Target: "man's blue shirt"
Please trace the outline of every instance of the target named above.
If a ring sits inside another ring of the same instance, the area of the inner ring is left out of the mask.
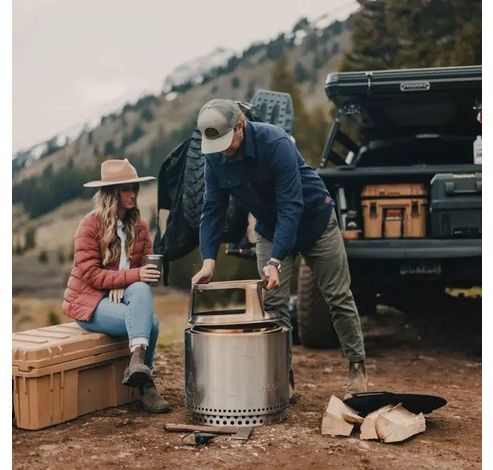
[[[203,259],[215,259],[219,248],[225,217],[230,195],[234,197],[242,207],[251,212],[256,219],[256,231],[263,237],[273,242],[271,257],[281,260],[288,254],[308,248],[321,236],[329,220],[333,203],[323,182],[313,169],[306,164],[300,153],[285,131],[276,126],[264,123],[248,122],[245,128],[242,146],[234,156],[228,158],[221,153],[207,154],[205,166],[205,192],[200,227],[200,251]]]

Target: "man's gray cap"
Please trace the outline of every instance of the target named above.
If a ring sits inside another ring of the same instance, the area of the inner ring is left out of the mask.
[[[213,99],[204,105],[201,109],[198,116],[197,125],[202,135],[202,140],[201,147],[204,154],[223,152],[231,145],[233,138],[234,128],[242,111],[234,101],[225,99]]]

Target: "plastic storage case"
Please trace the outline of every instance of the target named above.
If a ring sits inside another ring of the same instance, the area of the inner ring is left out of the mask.
[[[399,183],[395,184],[380,184],[368,185],[363,188],[361,195],[362,198],[379,198],[386,197],[384,198],[406,197],[426,197],[427,193],[424,184],[408,183]]]
[[[426,190],[423,184],[404,183],[400,184],[391,184],[369,185],[364,187],[361,194],[361,205],[363,213],[365,238],[423,238],[426,233],[426,209],[427,205]]]
[[[436,238],[480,238],[482,234],[482,176],[479,172],[475,174],[436,174],[431,182],[431,202],[430,207],[432,236]]]
[[[61,423],[90,412],[124,404],[134,400],[136,396],[135,389],[121,384],[124,371],[128,363],[129,350],[127,339],[113,337],[99,333],[91,333],[81,328],[74,322],[60,325],[14,333],[12,345],[12,370],[14,390],[13,400],[16,423],[19,428],[34,430]]]

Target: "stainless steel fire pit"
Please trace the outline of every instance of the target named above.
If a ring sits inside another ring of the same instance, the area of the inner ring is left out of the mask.
[[[222,282],[193,286],[189,320],[189,326],[185,331],[185,369],[186,405],[190,411],[194,422],[205,424],[224,425],[258,426],[279,421],[283,418],[288,404],[288,329],[277,324],[278,317],[264,314],[261,299],[261,281],[236,281],[232,282]],[[245,308],[216,312],[196,312],[195,307],[195,296],[203,290],[218,290],[221,289],[234,289],[243,289],[245,293]]]

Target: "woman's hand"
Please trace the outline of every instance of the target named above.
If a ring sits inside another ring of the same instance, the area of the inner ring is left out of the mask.
[[[118,289],[111,289],[109,292],[109,301],[112,303],[117,303],[121,302],[124,293],[124,289],[120,288],[116,288]]]
[[[161,274],[160,271],[155,267],[157,266],[152,264],[148,264],[146,265],[141,267],[139,271],[139,276],[141,281],[150,283],[157,282],[159,279]]]

